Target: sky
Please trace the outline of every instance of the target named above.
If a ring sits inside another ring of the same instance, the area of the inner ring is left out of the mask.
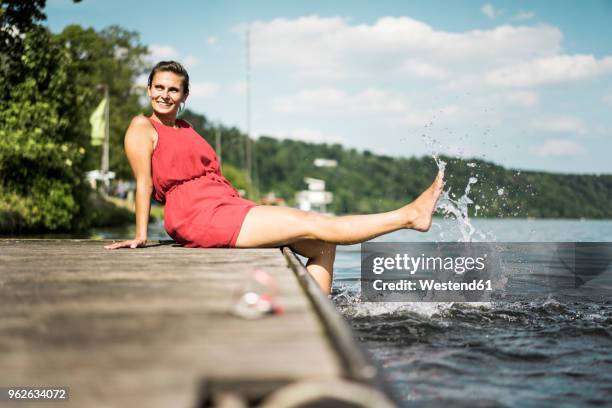
[[[71,23],[99,29],[115,24],[140,33],[141,42],[149,47],[151,65],[160,60],[174,59],[186,65],[191,77],[191,92],[186,106],[214,121],[246,131],[247,29],[250,45],[251,135],[341,144],[345,146],[398,157],[423,156],[433,151],[459,157],[484,159],[511,168],[570,173],[612,173],[612,23],[612,2],[604,0],[578,1],[344,1],[156,1],[84,0],[76,5],[70,0],[47,0],[47,25],[56,33]]]

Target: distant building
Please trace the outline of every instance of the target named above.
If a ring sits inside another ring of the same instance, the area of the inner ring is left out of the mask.
[[[296,193],[296,200],[300,209],[306,211],[313,211],[321,213],[327,213],[326,208],[333,200],[333,195],[331,192],[325,191],[325,181],[318,179],[306,177],[304,180],[308,186],[308,190],[303,190]]]
[[[314,165],[317,167],[329,167],[334,168],[332,167],[337,167],[337,162],[336,160],[320,158],[318,158],[314,160]]]
[[[97,189],[99,182],[102,182],[102,185],[108,189],[111,180],[115,179],[115,173],[111,171],[106,172],[99,170],[94,170],[86,173],[86,178],[92,189]]]

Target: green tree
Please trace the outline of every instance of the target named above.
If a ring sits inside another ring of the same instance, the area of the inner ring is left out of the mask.
[[[137,33],[129,31],[117,26],[112,26],[98,32],[91,28],[86,29],[76,25],[70,25],[57,35],[58,40],[62,42],[70,55],[73,66],[78,74],[73,79],[77,88],[79,113],[73,125],[79,133],[89,134],[90,130],[89,117],[103,96],[102,90],[104,86],[108,87],[110,102],[110,169],[116,172],[118,178],[129,178],[132,173],[123,150],[123,137],[132,118],[143,111],[139,99],[145,92],[145,88],[136,85],[138,77],[147,71],[145,60],[147,48],[139,43],[139,37]],[[89,171],[100,167],[101,147],[92,147],[88,145],[86,161],[86,167]]]
[[[112,104],[121,108],[113,118],[111,126],[112,150],[115,161],[110,162],[120,175],[129,171],[122,150],[122,134],[130,118],[140,110],[137,93],[133,88],[135,78],[142,70],[141,60],[147,49],[137,44],[137,35],[114,26],[98,33],[75,26],[68,27],[61,35],[54,35],[39,23],[46,17],[42,11],[45,1],[36,0],[27,2],[7,1],[0,3],[0,122],[0,230],[9,231],[73,229],[85,228],[90,222],[90,189],[84,183],[84,171],[93,166],[92,154],[87,166],[86,153],[90,150],[88,117],[101,96],[95,92],[97,84],[106,83],[109,87]]]
[[[37,228],[57,229],[70,227],[74,218],[82,209],[80,203],[84,202],[86,195],[82,181],[83,177],[82,165],[86,138],[71,127],[71,123],[77,116],[77,89],[71,79],[76,73],[71,65],[70,57],[62,45],[43,27],[33,26],[23,35],[22,50],[18,65],[10,69],[18,69],[18,74],[5,79],[0,85],[3,97],[0,101],[0,188],[0,210],[10,211],[12,225],[18,229]]]

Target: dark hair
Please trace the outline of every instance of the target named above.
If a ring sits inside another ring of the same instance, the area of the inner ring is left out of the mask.
[[[179,63],[175,61],[159,61],[153,68],[148,78],[148,87],[150,88],[152,84],[152,81],[156,73],[161,72],[172,72],[182,77],[183,79],[183,86],[185,94],[189,94],[189,76],[185,68]]]

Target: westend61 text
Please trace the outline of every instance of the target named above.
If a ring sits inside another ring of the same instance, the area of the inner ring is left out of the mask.
[[[416,282],[407,280],[403,280],[388,282],[379,279],[373,282],[373,288],[378,291],[406,291],[425,290],[429,291],[433,290],[438,291],[492,291],[492,287],[491,280],[474,280],[470,282],[454,282],[450,281],[446,282],[437,282],[431,279],[427,280],[423,279],[418,281],[419,283],[418,288]]]
[[[373,264],[372,272],[375,274],[381,274],[388,270],[403,270],[407,271],[412,275],[421,270],[452,270],[459,274],[463,273],[467,271],[476,270],[482,271],[485,267],[485,257],[427,257],[423,254],[420,256],[414,257],[407,254],[396,254],[395,257],[377,257],[373,259]]]

